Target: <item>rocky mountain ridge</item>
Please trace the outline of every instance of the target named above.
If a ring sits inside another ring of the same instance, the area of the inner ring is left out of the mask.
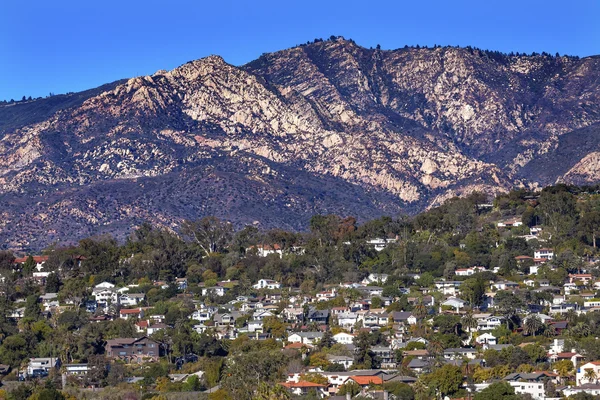
[[[389,51],[362,48],[350,40],[339,39],[318,42],[266,55],[242,67],[232,66],[216,55],[190,62],[175,69],[112,84],[52,107],[40,103],[38,108],[52,112],[32,114],[33,104],[27,104],[27,113],[19,113],[19,104],[0,107],[0,204],[0,239],[6,248],[40,248],[56,240],[72,240],[103,232],[123,237],[132,226],[146,219],[176,230],[181,220],[214,214],[237,223],[303,229],[313,213],[333,212],[365,218],[424,209],[449,197],[477,190],[494,193],[516,186],[537,187],[558,181],[585,183],[598,182],[600,109],[600,59],[550,56],[510,56],[467,48],[401,49]],[[2,119],[10,115],[10,124]]]

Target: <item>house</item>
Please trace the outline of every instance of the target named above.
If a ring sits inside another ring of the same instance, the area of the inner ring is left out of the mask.
[[[271,290],[280,289],[282,285],[278,282],[274,280],[266,279],[261,279],[252,287],[255,289],[267,289]]]
[[[492,283],[492,288],[494,288],[497,290],[511,290],[516,289],[520,286],[516,283],[511,281],[499,281],[493,284]]]
[[[592,361],[582,365],[577,368],[576,377],[576,383],[578,386],[582,385],[586,383],[593,383],[597,384],[597,380],[600,379],[600,361]],[[594,371],[595,377],[591,381],[586,377],[586,373],[590,373],[587,371]]]
[[[342,327],[348,328],[354,326],[358,320],[358,314],[354,312],[346,312],[337,315],[338,324]]]
[[[356,375],[350,377],[349,380],[353,381],[363,388],[366,388],[372,385],[382,385],[383,381],[382,377],[378,376],[362,376]]]
[[[277,254],[281,258],[283,255],[283,250],[279,244],[274,244],[270,245],[266,244],[260,244],[256,246],[251,246],[247,249],[250,251],[256,251],[256,255],[260,257],[266,257],[272,254]]]
[[[247,326],[248,332],[262,332],[264,324],[262,320],[250,320],[252,321],[248,321],[248,325]]]
[[[363,279],[362,284],[367,285],[374,283],[378,283],[379,284],[384,283],[386,282],[388,278],[388,274],[371,273],[367,277]]]
[[[509,228],[522,226],[523,224],[521,220],[515,219],[510,219],[512,220],[507,220],[498,222],[497,225],[499,227],[504,227]]]
[[[438,291],[445,295],[454,296],[456,296],[459,291],[459,288],[462,283],[461,281],[449,281],[441,280],[435,282],[435,285]]]
[[[554,254],[553,249],[549,248],[542,248],[534,251],[534,257],[535,259],[539,259],[550,260],[554,258]]]
[[[465,306],[469,303],[459,298],[451,297],[444,301],[444,302],[440,304],[443,306],[450,307],[454,309],[458,312],[460,309],[465,307]]]
[[[329,310],[317,310],[313,308],[310,308],[307,316],[308,322],[313,322],[319,324],[327,324],[328,322],[329,314]]]
[[[374,355],[380,359],[382,368],[396,368],[396,363],[395,352],[388,346],[372,346],[370,350]]]
[[[78,363],[74,364],[65,364],[64,367],[66,374],[70,376],[82,376],[87,374],[89,370],[88,364],[86,363]]]
[[[564,395],[570,398],[580,393],[584,393],[588,395],[595,396],[600,396],[600,384],[592,383],[586,383],[581,385],[561,388]]]
[[[186,290],[188,287],[188,282],[187,278],[176,278],[175,281],[176,287],[177,285],[178,290]]]
[[[302,321],[304,315],[304,311],[303,308],[299,307],[288,307],[284,309],[282,313],[287,322],[297,322]]]
[[[353,357],[343,356],[339,356],[328,354],[326,357],[329,362],[341,365],[347,370],[352,366],[354,360]]]
[[[487,270],[483,267],[479,266],[473,266],[475,267],[465,268],[460,268],[455,270],[455,275],[458,276],[471,276],[477,273],[482,272]]]
[[[352,344],[355,336],[351,334],[344,332],[340,332],[334,335],[333,334],[333,338],[337,343],[346,344]]]
[[[129,307],[138,305],[141,302],[145,300],[145,294],[143,293],[129,294],[131,293],[122,293],[118,298],[118,303],[122,306]]]
[[[47,376],[51,369],[57,369],[61,367],[61,362],[59,358],[53,357],[47,358],[30,358],[27,368],[26,372],[28,376],[33,377],[38,377]]]
[[[311,382],[303,381],[296,382],[284,382],[279,384],[287,389],[291,394],[298,396],[303,396],[308,394],[313,391],[317,392],[318,397],[322,398],[328,394],[326,390],[328,385],[323,385]]]
[[[149,324],[147,327],[147,334],[150,335],[151,335],[159,331],[167,328],[168,327],[166,324],[162,323],[157,323],[155,324]]]
[[[35,267],[38,271],[42,270],[45,263],[49,258],[49,256],[31,256],[36,265]],[[14,261],[15,264],[21,265],[28,261],[29,256],[25,257],[17,258]]]
[[[497,343],[497,339],[496,337],[489,333],[485,333],[480,335],[475,339],[475,342],[479,344],[483,344],[496,345]]]
[[[220,327],[231,325],[235,325],[235,320],[239,317],[243,315],[239,312],[235,314],[233,312],[231,313],[217,313],[215,314],[213,319],[214,319],[215,326]]]
[[[138,318],[140,319],[144,317],[144,309],[140,308],[135,308],[137,309],[121,309],[119,312],[119,317],[126,320],[130,318]]]
[[[498,316],[490,316],[485,318],[479,319],[477,321],[477,329],[478,331],[482,331],[493,330],[503,324],[503,319],[505,318]]]
[[[569,274],[569,281],[570,283],[574,283],[578,282],[583,285],[587,285],[591,283],[592,279],[593,279],[591,274]]]
[[[212,319],[212,317],[216,311],[212,308],[208,307],[210,308],[208,308],[204,310],[196,310],[190,315],[190,319],[199,321],[200,322],[204,322],[208,321]]]
[[[407,367],[418,374],[430,370],[431,366],[429,361],[416,358],[413,358],[407,365]]]
[[[227,287],[221,286],[216,286],[212,287],[202,288],[202,296],[206,296],[210,295],[217,296],[221,297],[225,295],[225,293],[229,290]]]
[[[314,344],[321,340],[323,336],[323,332],[295,332],[297,333],[290,334],[287,339],[288,342],[291,343]]]
[[[568,360],[572,362],[574,366],[578,365],[584,358],[584,356],[573,351],[569,352],[560,352],[552,354],[549,354],[549,357],[548,357],[551,362],[555,362],[563,360]]]
[[[444,350],[444,358],[453,360],[466,358],[471,360],[476,358],[477,350],[473,348],[449,348]]]
[[[410,312],[398,312],[398,311],[390,313],[389,317],[392,318],[393,322],[396,323],[406,323],[410,325],[414,325],[418,322],[417,321],[416,317]]]
[[[364,296],[369,297],[378,296],[376,297],[381,297],[383,293],[383,287],[375,286],[362,286],[357,288],[358,290],[362,292]]]
[[[134,338],[120,338],[108,340],[105,346],[105,353],[107,358],[114,360],[120,360],[129,363],[141,363],[149,361],[158,361],[161,354],[161,348],[159,343],[147,337],[143,337],[138,339]]]
[[[373,238],[375,239],[370,239],[366,241],[366,244],[372,246],[377,251],[381,251],[385,249],[388,245],[396,242],[398,240],[395,238],[390,238],[386,239],[382,238]]]

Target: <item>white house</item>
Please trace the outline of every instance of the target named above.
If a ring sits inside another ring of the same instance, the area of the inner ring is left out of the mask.
[[[543,249],[535,250],[534,253],[534,258],[537,259],[541,259],[550,260],[554,258],[554,254],[553,249],[547,248],[541,248]]]
[[[388,274],[371,273],[368,277],[364,278],[362,282],[365,286],[366,285],[373,283],[384,283],[386,282],[388,278]]]
[[[339,356],[328,354],[326,357],[329,362],[339,364],[341,365],[347,370],[352,366],[353,362],[353,357],[343,356]]]
[[[369,245],[373,246],[376,251],[381,251],[385,249],[389,244],[394,243],[398,240],[394,238],[389,239],[377,238],[373,238],[375,239],[370,239],[365,242]]]
[[[600,376],[600,361],[593,361],[582,365],[577,368],[576,377],[576,385],[580,386],[587,383],[596,383]],[[585,377],[587,370],[593,370],[595,374],[596,378],[594,378],[591,382]]]
[[[337,343],[346,344],[352,344],[355,336],[351,334],[345,332],[341,332],[334,335],[333,334],[333,338]]]
[[[288,336],[288,342],[291,343],[314,344],[321,340],[323,336],[323,332],[297,332]]]
[[[31,376],[39,373],[43,371],[43,374],[48,374],[50,370],[54,368],[58,369],[60,367],[61,363],[59,358],[51,357],[49,358],[30,358],[27,368],[27,375]]]
[[[455,275],[458,276],[470,276],[480,272],[486,271],[485,267],[477,266],[472,266],[474,267],[464,268],[460,268],[455,270]]]
[[[216,296],[220,296],[220,297],[224,296],[228,288],[221,286],[213,286],[215,287],[202,288],[202,296],[206,296],[210,294],[212,294]]]
[[[467,303],[467,302],[459,298],[454,297],[450,297],[440,305],[444,306],[451,307],[457,311],[464,307]]]
[[[481,344],[497,345],[497,338],[491,334],[489,333],[485,333],[481,335],[480,335],[475,339],[476,343]]]
[[[337,315],[338,323],[340,326],[345,327],[352,327],[358,320],[358,315],[354,312],[348,312],[344,313],[341,313]]]
[[[502,221],[498,222],[497,225],[499,227],[507,227],[509,228],[514,227],[518,227],[523,225],[522,221],[515,219],[511,220]]]
[[[491,316],[486,318],[480,319],[477,322],[478,325],[477,328],[480,332],[481,331],[493,330],[503,324],[503,318],[498,316]]]
[[[248,249],[251,250],[256,249],[257,255],[261,257],[266,257],[272,254],[277,254],[281,258],[283,255],[283,251],[280,245],[278,244],[269,245],[267,244],[261,244],[256,246],[252,246]]]
[[[257,284],[253,285],[254,290],[255,289],[267,289],[271,290],[280,289],[282,285],[278,282],[274,280],[266,279],[260,279]]]

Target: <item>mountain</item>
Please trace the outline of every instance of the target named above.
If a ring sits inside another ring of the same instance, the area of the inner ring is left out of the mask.
[[[268,54],[237,68],[216,55],[190,62],[171,71],[120,81],[86,92],[0,106],[0,241],[5,247],[39,249],[55,241],[69,242],[93,234],[110,233],[122,239],[133,226],[147,220],[175,230],[183,220],[215,215],[240,224],[303,229],[314,213],[336,213],[365,219],[402,212],[411,213],[439,203],[445,199],[477,190],[492,194],[515,187],[539,187],[559,181],[590,184],[600,179],[600,57],[579,58],[544,55],[509,55],[469,48],[442,47],[383,50],[365,48],[339,37]]]

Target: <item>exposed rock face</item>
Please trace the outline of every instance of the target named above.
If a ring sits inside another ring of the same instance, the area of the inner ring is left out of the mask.
[[[19,107],[29,110],[36,104],[0,106],[0,118],[10,111],[11,123],[0,123],[0,200],[5,206],[0,212],[0,240],[11,247],[39,247],[59,238],[70,240],[96,233],[109,232],[124,236],[131,225],[146,219],[176,229],[182,219],[214,214],[241,224],[258,221],[262,226],[282,226],[301,229],[313,213],[334,212],[365,218],[400,212],[413,212],[439,202],[448,197],[478,190],[494,193],[514,186],[548,184],[557,180],[595,182],[600,158],[595,142],[584,148],[575,144],[600,121],[600,59],[540,56],[508,56],[456,48],[380,50],[367,50],[346,39],[316,43],[266,55],[240,68],[230,65],[217,55],[190,62],[170,72],[160,71],[151,76],[134,78],[79,95],[77,102],[67,100],[35,118],[19,117]],[[536,167],[543,157],[551,165],[553,158],[565,157],[573,161],[558,168]],[[43,99],[38,107],[49,110]],[[576,159],[569,154],[577,148]]]

